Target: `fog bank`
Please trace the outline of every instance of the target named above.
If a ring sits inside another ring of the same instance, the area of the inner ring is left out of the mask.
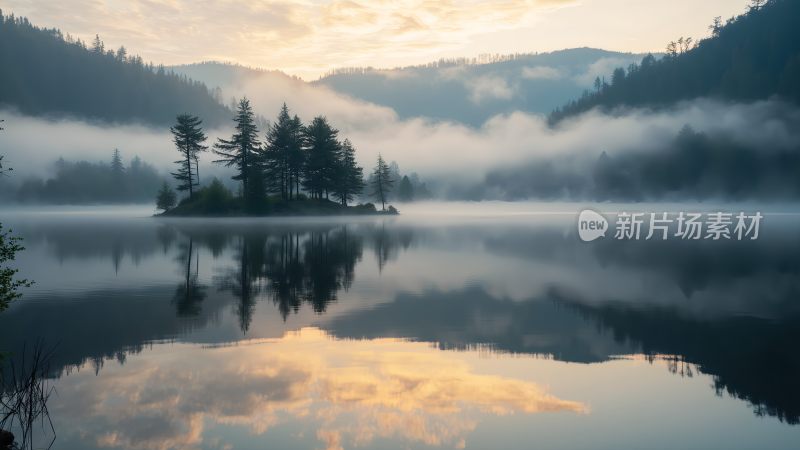
[[[696,131],[765,153],[791,152],[800,146],[800,110],[777,101],[762,101],[746,104],[731,104],[705,99],[682,103],[668,110],[656,111],[637,109],[606,114],[595,111],[564,121],[554,128],[549,126],[544,116],[518,112],[493,117],[479,128],[448,122],[437,122],[421,119],[400,120],[391,109],[351,99],[328,89],[285,78],[280,89],[261,90],[249,85],[240,88],[247,93],[257,112],[269,118],[274,117],[283,101],[306,122],[316,115],[325,115],[340,132],[340,137],[350,139],[356,147],[358,162],[369,171],[379,153],[399,164],[404,173],[415,172],[439,185],[470,185],[479,190],[487,175],[493,172],[545,163],[550,164],[552,173],[567,172],[585,175],[604,152],[615,157],[632,154],[650,157],[666,151],[681,129],[689,125]],[[126,160],[136,155],[166,172],[173,169],[177,155],[168,129],[157,129],[140,125],[97,125],[74,119],[48,120],[21,116],[10,112],[0,112],[6,121],[0,139],[0,153],[5,155],[4,162],[15,169],[13,178],[49,174],[55,159],[108,161],[114,148],[119,148]],[[209,151],[201,157],[203,174],[228,173],[211,164],[215,156]],[[219,136],[230,135],[231,129],[206,130],[211,144]]]

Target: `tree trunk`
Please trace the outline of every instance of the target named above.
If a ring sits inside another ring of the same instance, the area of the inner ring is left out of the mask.
[[[199,186],[200,185],[199,168],[199,160],[197,159],[195,159],[195,165],[196,181],[196,185]]]
[[[193,184],[192,169],[191,156],[187,149],[187,157],[186,155],[187,163],[188,180],[190,199],[194,198],[193,197]]]
[[[192,246],[193,244],[192,239],[190,239],[189,242],[187,262],[185,284],[186,282],[186,295],[189,296],[190,286],[190,274],[192,254],[193,250]]]

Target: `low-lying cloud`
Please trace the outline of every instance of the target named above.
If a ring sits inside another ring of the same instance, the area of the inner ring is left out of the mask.
[[[746,104],[731,104],[703,99],[680,104],[667,110],[657,111],[638,109],[606,114],[594,110],[551,127],[544,116],[518,112],[493,117],[478,128],[447,121],[433,121],[419,118],[401,120],[392,109],[347,97],[323,86],[311,85],[285,76],[274,76],[266,84],[263,79],[250,79],[224,89],[225,95],[248,96],[257,112],[272,119],[284,102],[307,123],[316,115],[325,115],[340,132],[340,138],[348,138],[355,144],[359,163],[369,171],[379,152],[388,160],[396,160],[403,172],[418,172],[423,178],[467,182],[480,182],[489,171],[549,160],[567,161],[578,166],[592,163],[604,152],[611,154],[660,151],[687,124],[699,131],[714,135],[724,135],[735,142],[775,151],[800,145],[800,111],[777,101],[762,101]],[[114,148],[119,148],[127,158],[137,155],[166,171],[177,157],[168,129],[156,129],[141,125],[112,126],[92,124],[74,119],[46,120],[7,113],[0,113],[6,120],[5,129],[0,136],[0,154],[6,155],[4,162],[15,168],[14,178],[44,173],[59,156],[67,159],[108,160]],[[230,129],[208,130],[210,144],[218,136],[229,135]],[[210,166],[214,157],[210,152],[202,156],[203,165]]]
[[[544,115],[516,112],[495,116],[477,128],[450,121],[436,121],[420,118],[401,120],[392,109],[348,97],[321,85],[311,85],[284,76],[276,80],[250,79],[222,89],[237,96],[247,95],[258,112],[268,117],[274,117],[284,102],[306,122],[316,115],[324,115],[357,147],[360,164],[370,168],[379,152],[389,160],[396,160],[402,169],[432,176],[456,176],[463,178],[479,179],[490,169],[508,167],[555,157],[573,156],[594,160],[603,152],[654,151],[661,148],[686,125],[713,135],[726,135],[738,142],[776,149],[786,149],[800,143],[800,111],[778,101],[762,101],[745,104],[733,104],[705,99],[681,103],[672,108],[663,110],[634,109],[607,114],[595,110],[565,121],[552,128]],[[506,83],[500,91],[510,88]]]
[[[510,85],[506,79],[500,77],[486,76],[481,76],[470,79],[465,83],[470,93],[470,100],[474,103],[478,104],[484,101],[497,99],[504,100],[511,99],[516,90]]]

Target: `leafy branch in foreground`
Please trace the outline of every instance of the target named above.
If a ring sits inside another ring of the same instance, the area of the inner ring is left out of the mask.
[[[0,155],[0,175],[4,175],[3,174],[4,171],[2,163],[3,155]],[[0,119],[0,131],[3,131],[4,129],[1,124],[5,121],[2,119]],[[14,169],[10,168],[8,168],[4,170],[6,171],[11,171]]]
[[[11,301],[15,300],[22,295],[16,290],[23,287],[29,287],[34,283],[26,279],[16,279],[13,277],[17,274],[18,270],[7,266],[8,261],[13,261],[17,252],[24,250],[24,247],[19,244],[21,238],[12,236],[11,231],[3,231],[3,227],[0,223],[0,311],[5,310]]]
[[[0,155],[0,175],[4,175],[4,171],[12,171],[13,169],[14,168],[10,168],[4,169],[3,166],[2,161],[4,156],[2,155]],[[1,128],[0,128],[1,131],[3,129]]]

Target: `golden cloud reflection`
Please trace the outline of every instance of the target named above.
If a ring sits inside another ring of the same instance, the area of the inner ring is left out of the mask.
[[[204,348],[183,344],[157,345],[150,351],[130,358],[124,366],[107,365],[97,377],[92,370],[81,370],[59,381],[56,413],[69,430],[94,445],[111,448],[162,449],[209,447],[225,448],[227,444],[208,430],[222,426],[244,427],[257,437],[282,424],[299,421],[310,427],[310,437],[332,450],[367,445],[379,438],[463,448],[470,432],[475,429],[482,414],[500,415],[562,411],[580,413],[588,410],[582,403],[559,399],[534,383],[495,375],[477,374],[462,353],[441,351],[428,344],[389,339],[355,341],[334,339],[321,330],[309,327],[277,339],[261,340],[222,348]]]

